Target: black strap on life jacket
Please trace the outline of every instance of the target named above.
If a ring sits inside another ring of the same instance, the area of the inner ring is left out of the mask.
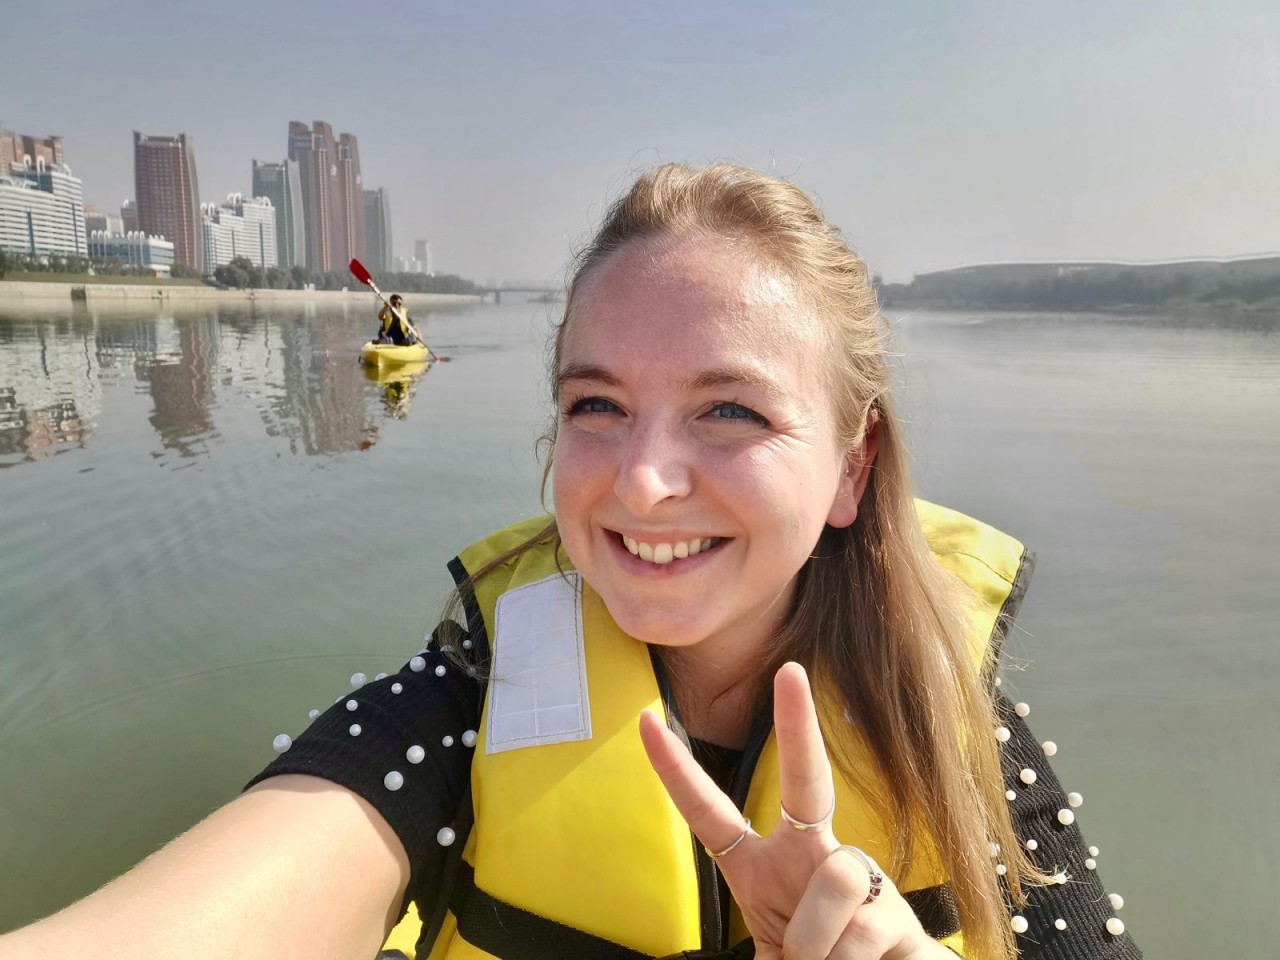
[[[504,960],[558,960],[568,956],[585,960],[653,960],[650,956],[625,946],[533,913],[494,897],[476,886],[473,866],[461,860],[450,905],[457,922],[457,933],[471,945]],[[903,894],[929,936],[940,939],[959,931],[958,917],[949,885],[945,884]],[[673,954],[663,960],[745,960],[755,955],[752,941],[748,939],[729,949],[716,951],[694,950]]]
[[[959,915],[950,884],[942,884],[907,892],[900,894],[915,914],[926,934],[936,940],[941,940],[960,931]]]

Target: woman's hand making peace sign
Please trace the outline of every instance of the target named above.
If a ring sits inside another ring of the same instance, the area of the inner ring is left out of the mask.
[[[875,863],[855,848],[842,846],[830,828],[834,802],[832,772],[822,738],[806,673],[800,665],[789,662],[775,676],[774,721],[778,751],[784,817],[773,834],[765,838],[750,830],[736,806],[716,785],[657,716],[647,711],[641,718],[640,731],[650,762],[699,841],[715,856],[754,941],[758,959],[906,960],[955,956],[925,933],[915,915],[889,878],[883,878],[879,895],[873,893]]]

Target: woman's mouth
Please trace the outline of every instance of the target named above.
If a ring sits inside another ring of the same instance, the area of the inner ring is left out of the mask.
[[[657,565],[666,565],[675,561],[689,558],[716,548],[725,542],[725,538],[717,537],[696,538],[688,540],[653,542],[641,541],[622,534],[618,534],[622,543],[631,554],[643,561]]]

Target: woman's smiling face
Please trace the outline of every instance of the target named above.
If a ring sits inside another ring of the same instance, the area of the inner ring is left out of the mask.
[[[790,280],[736,243],[710,236],[633,241],[594,270],[579,287],[560,352],[558,430],[554,453],[554,503],[560,534],[569,557],[624,631],[649,644],[688,647],[708,641],[709,652],[752,653],[779,627],[791,601],[795,579],[826,524],[848,525],[856,515],[860,461],[840,448],[827,380],[823,322],[800,300]]]

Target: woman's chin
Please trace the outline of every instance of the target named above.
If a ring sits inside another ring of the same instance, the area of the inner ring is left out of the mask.
[[[630,637],[650,645],[665,647],[691,647],[705,639],[706,633],[687,616],[654,616],[652,611],[637,611],[633,616],[625,612],[614,615],[619,627]]]

